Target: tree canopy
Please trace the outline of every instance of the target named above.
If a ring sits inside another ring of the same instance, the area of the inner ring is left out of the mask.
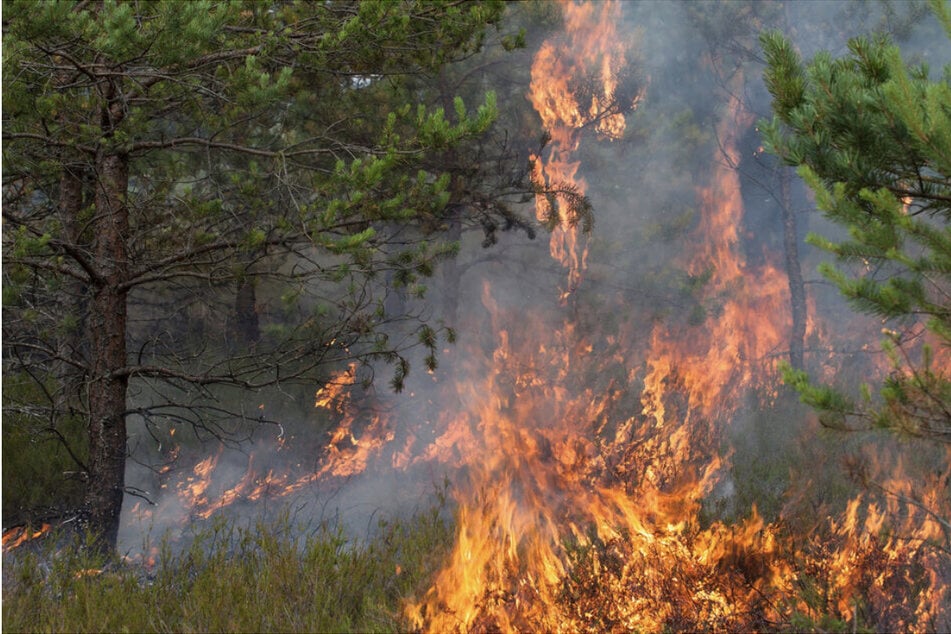
[[[212,433],[224,433],[223,421],[258,417],[220,392],[220,388],[256,389],[298,381],[319,385],[340,364],[381,360],[394,366],[397,390],[409,369],[408,348],[422,346],[432,369],[440,333],[451,339],[452,329],[391,298],[421,296],[437,262],[456,251],[444,219],[474,196],[441,167],[438,157],[487,133],[497,115],[495,96],[488,92],[476,107],[458,97],[432,105],[414,79],[435,76],[443,66],[477,52],[505,9],[503,2],[209,2],[4,2],[3,213],[4,362],[6,423],[26,425],[64,442],[85,486],[84,514],[107,546],[115,542],[123,494],[127,420],[182,420]],[[510,209],[479,202],[471,219],[493,228],[519,224]],[[85,428],[85,442],[71,445],[63,426],[78,419]]]

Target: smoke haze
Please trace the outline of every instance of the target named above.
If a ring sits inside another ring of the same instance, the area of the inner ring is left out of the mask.
[[[424,509],[445,481],[457,505],[470,511],[511,494],[512,504],[562,540],[585,531],[555,527],[557,520],[592,525],[602,543],[641,530],[673,539],[674,526],[711,526],[749,518],[807,524],[797,513],[825,502],[820,479],[840,470],[840,456],[859,443],[844,438],[835,452],[822,445],[812,417],[781,384],[776,364],[790,358],[792,323],[783,236],[783,205],[793,210],[808,304],[803,360],[810,373],[824,379],[882,371],[877,321],[852,313],[815,272],[823,256],[803,242],[806,232],[833,232],[816,211],[806,187],[792,174],[787,197],[782,194],[783,167],[761,147],[755,121],[771,116],[757,33],[770,27],[787,33],[806,59],[821,49],[842,54],[847,37],[889,27],[909,53],[938,66],[951,56],[931,15],[904,26],[913,7],[844,2],[741,3],[623,2],[613,37],[627,49],[626,67],[640,100],[624,116],[624,130],[613,140],[593,126],[579,126],[557,147],[558,159],[577,166],[574,178],[593,206],[594,226],[577,247],[586,252],[576,277],[549,253],[549,232],[540,228],[534,242],[518,231],[500,233],[498,243],[484,249],[480,232],[464,233],[454,279],[433,278],[424,306],[439,320],[452,290],[459,343],[444,348],[435,374],[417,358],[403,394],[387,393],[383,368],[378,386],[333,392],[327,385],[291,393],[258,393],[244,406],[280,423],[249,428],[247,442],[185,441],[186,428],[156,439],[141,426],[135,430],[127,482],[156,504],[127,495],[119,549],[136,557],[167,530],[179,540],[220,514],[245,524],[286,514],[304,526],[339,520],[357,539],[371,535],[375,521]],[[518,110],[542,127],[525,82],[504,107]],[[549,559],[513,537],[527,566]],[[512,64],[531,64],[542,43],[513,54]],[[620,496],[650,509],[635,523]],[[517,209],[525,218],[535,216],[537,199]],[[537,467],[539,481],[521,480]],[[518,626],[497,615],[491,623]],[[545,596],[541,580],[531,598]],[[550,145],[536,160],[550,161]],[[556,33],[547,42],[565,41]]]

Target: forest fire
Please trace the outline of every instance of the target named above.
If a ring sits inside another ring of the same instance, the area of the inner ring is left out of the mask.
[[[163,497],[156,509],[137,503],[130,512],[137,523],[146,524],[155,517],[161,517],[165,520],[177,516],[182,524],[188,518],[207,519],[219,511],[237,503],[257,502],[263,499],[277,499],[291,495],[322,479],[343,478],[363,471],[372,456],[393,437],[383,417],[373,417],[373,423],[357,438],[351,429],[356,417],[352,409],[348,388],[353,385],[355,366],[351,366],[337,374],[315,395],[315,407],[326,410],[340,417],[341,421],[330,437],[322,465],[316,470],[303,469],[299,463],[297,472],[269,469],[260,472],[255,465],[255,453],[249,454],[240,476],[228,487],[226,477],[218,475],[218,466],[225,444],[219,444],[216,453],[201,460],[188,471],[176,475],[168,465],[161,471],[166,479],[174,481],[163,483],[162,488],[172,488],[176,495]],[[178,459],[178,453],[173,450],[173,462]]]
[[[483,434],[460,497],[459,530],[451,562],[441,572],[423,602],[408,609],[413,622],[436,631],[480,629],[574,629],[594,626],[656,630],[672,623],[730,623],[737,598],[705,583],[681,590],[681,605],[701,606],[702,618],[671,615],[674,605],[659,609],[660,595],[668,593],[671,568],[700,579],[710,576],[737,549],[756,548],[754,555],[763,559],[776,548],[772,536],[764,537],[762,522],[754,515],[747,529],[748,543],[739,542],[733,533],[724,547],[724,526],[698,535],[692,527],[703,497],[711,490],[722,468],[710,422],[699,418],[725,405],[721,390],[736,383],[738,369],[745,371],[780,339],[774,330],[762,347],[748,351],[747,334],[725,319],[732,338],[710,336],[706,343],[678,338],[685,352],[655,332],[642,398],[643,410],[619,425],[610,419],[621,407],[622,392],[610,388],[600,394],[576,379],[609,369],[590,367],[603,361],[590,354],[594,344],[578,334],[570,319],[561,324],[553,342],[535,342],[534,333],[551,331],[540,324],[509,338],[508,330],[516,323],[498,309],[487,285],[482,298],[500,338],[485,385],[474,389],[467,402],[478,403],[469,425]],[[556,142],[548,164],[539,169],[553,181],[563,179],[583,191],[583,182],[573,180],[579,164],[569,155],[578,145],[577,131],[601,115],[596,109],[581,111],[574,99],[556,99],[570,80],[552,60],[552,47],[544,45],[536,58],[532,99]],[[694,267],[713,265],[721,287],[743,275],[734,253],[735,235],[718,236],[734,227],[741,206],[735,170],[725,167],[715,178],[715,186],[699,193],[704,208],[703,235],[715,237],[723,252],[698,254]],[[569,292],[580,282],[587,255],[578,242],[577,219],[562,213],[552,239],[552,255],[569,269]],[[575,54],[601,56],[590,44],[620,48],[604,31],[617,7],[605,4],[596,28],[589,17],[580,23],[588,28],[572,30],[575,5],[566,5],[566,26]],[[669,417],[667,384],[677,380],[689,401]],[[591,604],[582,577],[592,574],[602,589]],[[540,219],[552,214],[552,199],[539,195],[537,205]],[[623,133],[623,115],[617,116],[606,137]],[[510,350],[509,340],[532,341],[519,351]],[[728,134],[736,134],[736,116],[723,127]],[[627,378],[637,374],[639,368],[625,368]],[[744,306],[733,309],[737,315],[750,309]]]
[[[612,141],[624,137],[626,116],[646,95],[617,76],[633,53],[616,31],[621,3],[564,3],[565,33],[544,44],[534,58],[530,99],[552,140],[544,156],[533,156],[536,218],[552,228],[549,254],[567,270],[567,282],[557,291],[561,311],[554,317],[504,306],[490,282],[482,283],[481,305],[491,322],[492,349],[469,349],[455,369],[458,382],[439,386],[444,407],[425,434],[419,420],[402,425],[379,412],[358,410],[347,388],[356,382],[356,366],[348,367],[317,392],[315,406],[338,420],[318,464],[282,471],[256,468],[253,455],[230,485],[213,485],[222,452],[207,457],[167,486],[175,491],[174,502],[153,512],[201,519],[238,502],[287,496],[310,486],[360,475],[376,463],[402,472],[433,463],[448,468],[456,505],[454,549],[426,592],[405,607],[405,617],[417,628],[430,631],[569,631],[758,630],[789,622],[793,615],[830,612],[852,625],[870,621],[887,630],[928,628],[947,601],[948,561],[942,557],[951,529],[932,509],[947,509],[948,463],[914,491],[900,461],[870,456],[855,472],[879,488],[854,498],[841,513],[817,502],[811,524],[793,529],[783,516],[767,521],[752,504],[730,521],[706,515],[704,506],[729,479],[731,455],[723,440],[745,399],[775,400],[779,389],[777,362],[789,347],[789,282],[770,257],[756,264],[745,258],[738,232],[745,214],[739,172],[739,140],[755,122],[738,98],[731,96],[716,128],[718,145],[707,182],[696,185],[697,224],[691,231],[689,256],[679,263],[696,284],[699,310],[678,323],[649,322],[632,314],[611,328],[579,324],[576,310],[589,256],[583,232],[586,219],[580,201],[587,188],[576,153],[586,135]],[[818,337],[824,327],[811,304],[808,334]],[[897,599],[895,591],[915,585],[918,594]]]
[[[741,254],[737,230],[742,223],[738,139],[754,121],[734,97],[718,129],[720,150],[710,184],[697,190],[701,214],[693,257],[685,266],[694,278],[707,277],[705,297],[720,304],[718,318],[679,333],[655,327],[643,367],[630,366],[631,349],[616,355],[592,355],[592,349],[608,350],[619,341],[610,335],[581,336],[571,318],[554,327],[541,323],[522,328],[525,319],[499,309],[487,284],[482,295],[499,341],[492,358],[468,376],[490,376],[486,384],[467,388],[465,423],[451,422],[448,427],[474,430],[482,436],[464,454],[471,456],[458,492],[457,540],[451,558],[420,602],[408,607],[408,615],[417,626],[434,631],[633,630],[766,628],[809,606],[795,605],[796,589],[818,577],[838,599],[837,612],[847,621],[857,622],[857,606],[848,604],[858,585],[883,601],[870,608],[891,628],[927,623],[943,600],[940,555],[926,544],[941,544],[937,517],[921,530],[921,510],[909,506],[908,478],[889,496],[889,514],[911,515],[902,532],[915,538],[904,542],[880,537],[884,515],[873,501],[854,499],[844,518],[821,527],[829,542],[814,538],[796,546],[779,524],[766,524],[753,507],[747,519],[731,526],[717,521],[701,529],[700,506],[727,470],[718,439],[751,388],[769,399],[775,397],[775,365],[791,326],[784,320],[789,291],[784,277],[773,264],[749,265]],[[555,142],[546,163],[534,165],[538,175],[584,190],[572,152],[579,146],[578,131],[601,116],[595,107],[585,112],[576,99],[559,99],[570,83],[570,55],[545,44],[535,59],[531,99]],[[568,269],[567,295],[578,288],[588,257],[568,202],[538,195],[535,209],[543,221],[559,211],[550,253]],[[587,14],[584,29],[573,30],[578,6],[566,4],[566,29],[572,53],[600,57],[605,49],[624,50]],[[929,589],[899,609],[884,602],[898,562],[927,566]],[[610,380],[601,385],[579,377],[609,376],[620,365],[620,380],[643,381],[639,413],[623,416],[629,397]],[[611,139],[623,133],[623,114],[606,130],[597,128]],[[618,7],[599,4],[605,19]],[[553,341],[538,340],[536,334],[554,332]],[[938,477],[934,496],[944,490]],[[609,77],[603,93],[612,92]]]
[[[930,3],[668,2],[566,0],[522,2],[170,3],[39,3],[36,11],[12,11],[4,27],[3,190],[3,588],[5,630],[146,631],[172,623],[186,631],[640,632],[951,631],[951,121],[948,117],[951,4]]]

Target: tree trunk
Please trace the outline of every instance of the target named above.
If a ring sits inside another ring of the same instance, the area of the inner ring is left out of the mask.
[[[57,353],[59,360],[55,363],[53,372],[57,383],[53,406],[57,418],[69,414],[73,409],[79,396],[83,377],[80,369],[69,360],[80,361],[79,352],[82,348],[84,332],[84,296],[88,288],[82,281],[71,278],[63,280],[64,313],[73,318],[73,322],[68,330],[57,337]],[[58,210],[64,233],[68,242],[75,245],[81,244],[79,218],[84,206],[83,181],[79,170],[73,170],[66,160],[60,177]]]
[[[790,290],[792,322],[790,336],[790,363],[793,368],[801,370],[804,368],[804,343],[807,314],[805,290],[798,253],[798,231],[795,213],[792,206],[791,185],[792,180],[789,168],[781,167],[779,175],[783,221],[783,235],[786,271]]]
[[[249,345],[256,343],[260,340],[260,327],[257,309],[255,280],[249,274],[238,280],[235,295],[233,321],[233,345],[240,345],[244,350]]]
[[[89,457],[87,489],[85,503],[91,529],[97,536],[99,546],[104,551],[112,551],[116,545],[123,497],[126,453],[126,437],[125,416],[128,379],[121,371],[126,363],[127,290],[121,285],[129,279],[129,266],[126,241],[129,227],[128,207],[126,201],[128,182],[128,157],[122,154],[101,152],[96,158],[97,177],[94,257],[99,267],[99,278],[95,282],[90,314],[89,329],[91,375],[88,388],[89,412]]]

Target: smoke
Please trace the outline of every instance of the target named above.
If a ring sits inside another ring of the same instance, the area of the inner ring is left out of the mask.
[[[577,161],[595,212],[595,228],[586,239],[591,249],[590,263],[575,297],[567,307],[558,302],[559,288],[565,287],[565,271],[548,253],[545,234],[531,242],[520,232],[501,233],[497,245],[484,250],[479,232],[465,233],[457,263],[459,278],[449,281],[460,304],[457,324],[460,343],[443,351],[440,369],[434,377],[423,372],[421,359],[411,360],[415,370],[402,395],[394,396],[379,388],[354,398],[354,402],[374,401],[377,411],[363,411],[359,416],[385,415],[389,446],[372,454],[365,469],[331,481],[316,480],[288,497],[280,496],[278,484],[272,484],[267,505],[247,500],[251,485],[226,510],[242,522],[287,507],[308,523],[335,517],[363,532],[368,515],[418,507],[419,497],[441,480],[438,465],[425,477],[393,469],[393,455],[407,449],[423,453],[427,444],[418,429],[437,437],[435,426],[446,412],[466,405],[457,394],[439,388],[450,380],[465,384],[481,378],[465,374],[485,372],[472,358],[476,349],[488,360],[499,344],[499,328],[482,299],[484,284],[491,285],[491,297],[501,314],[516,315],[530,312],[544,327],[555,329],[568,318],[588,329],[599,329],[607,314],[619,311],[642,315],[644,337],[655,319],[666,319],[697,307],[686,286],[690,282],[677,255],[698,218],[694,180],[713,156],[698,157],[700,148],[711,144],[723,97],[702,59],[711,45],[696,28],[688,6],[676,3],[625,3],[621,39],[631,43],[631,65],[647,87],[643,103],[629,118],[628,130],[620,140],[606,141],[591,129],[580,133]],[[133,454],[127,484],[143,496],[127,496],[120,550],[137,549],[144,530],[154,536],[192,526],[197,514],[243,481],[251,470],[258,481],[279,473],[285,487],[319,470],[328,458],[327,444],[338,421],[311,408],[314,396],[303,388],[294,393],[253,394],[244,408],[252,411],[261,404],[269,419],[280,421],[283,431],[273,426],[240,428],[249,441],[222,443],[213,433],[198,441],[187,428],[178,428],[176,436],[155,440],[143,421],[133,425]],[[432,279],[426,302],[439,308],[448,290]],[[182,499],[205,477],[204,504]],[[217,456],[209,477],[194,470],[208,456]],[[356,420],[353,431],[356,438],[369,426],[368,420]],[[532,202],[519,209],[524,216],[533,215]],[[524,98],[519,108],[532,112],[532,105]],[[186,448],[173,455],[168,452],[184,443]]]
[[[589,255],[576,283],[550,254],[544,229],[533,242],[520,232],[499,233],[497,244],[486,250],[480,232],[464,232],[453,278],[433,278],[426,301],[435,320],[454,312],[459,342],[442,350],[438,371],[429,375],[418,357],[402,394],[358,387],[314,408],[317,389],[256,394],[248,409],[259,407],[280,424],[250,428],[244,443],[193,442],[170,460],[169,447],[182,443],[183,428],[158,451],[142,426],[133,435],[143,439],[141,460],[129,462],[128,483],[156,504],[128,495],[119,549],[138,553],[145,537],[171,531],[184,536],[207,519],[203,514],[234,490],[234,500],[220,507],[233,520],[244,523],[288,513],[304,526],[339,520],[357,538],[372,534],[374,521],[423,509],[447,479],[452,490],[464,490],[498,457],[480,454],[492,447],[521,447],[570,482],[554,481],[546,501],[566,499],[586,486],[601,493],[623,480],[639,495],[646,488],[683,493],[684,524],[698,505],[716,519],[756,517],[755,502],[768,522],[814,500],[785,500],[793,478],[830,477],[836,459],[825,457],[829,448],[801,440],[815,423],[781,386],[775,364],[790,355],[789,279],[784,275],[782,204],[796,211],[801,268],[809,286],[811,319],[805,341],[807,367],[825,377],[842,369],[828,354],[833,347],[867,357],[860,344],[875,340],[876,322],[855,317],[829,288],[819,285],[814,269],[822,256],[801,241],[807,231],[829,232],[802,184],[795,178],[787,201],[780,192],[781,167],[761,149],[754,122],[771,114],[756,33],[770,27],[786,31],[806,57],[823,48],[841,54],[845,35],[902,22],[883,5],[859,12],[851,2],[719,3],[627,2],[616,25],[644,91],[618,139],[607,139],[593,127],[575,132],[571,160],[594,210],[594,229],[580,240]],[[902,32],[913,44],[912,53],[938,58],[925,43],[940,33],[926,19]],[[493,414],[517,423],[498,440],[481,438]],[[510,96],[539,126],[541,118],[525,95],[529,87],[527,82]],[[851,324],[847,339],[832,342],[833,328],[845,318]],[[524,484],[513,496],[525,506],[534,490]],[[672,523],[668,498],[654,515]],[[525,218],[535,213],[533,200],[516,209]],[[210,478],[195,469],[213,457]],[[592,493],[584,501],[611,506]],[[875,366],[866,359],[855,373]]]

